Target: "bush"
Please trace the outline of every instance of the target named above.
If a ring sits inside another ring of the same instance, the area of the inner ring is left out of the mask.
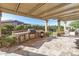
[[[0,39],[0,46],[4,47],[8,47],[13,45],[17,42],[16,41],[15,42],[16,38],[11,36],[2,36]]]
[[[1,31],[2,29],[2,34],[4,34],[7,35],[5,34],[11,35],[13,30],[14,30],[14,26],[10,24],[5,24],[3,25]]]
[[[75,31],[77,29],[73,27],[72,28],[71,26],[70,31]]]
[[[47,36],[50,36],[54,33],[51,31],[47,33]]]
[[[25,29],[23,25],[17,25],[15,28],[15,30],[24,30]]]

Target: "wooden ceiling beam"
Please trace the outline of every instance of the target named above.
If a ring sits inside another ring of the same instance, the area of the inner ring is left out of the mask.
[[[61,18],[62,21],[66,21],[77,20],[79,19],[79,17],[74,17],[76,18]]]
[[[45,4],[46,3],[39,3],[29,11],[28,14],[30,14],[34,12]]]
[[[51,18],[58,17],[63,17],[68,16],[79,15],[79,14],[78,10],[77,12],[73,12],[71,13],[65,14],[58,16],[51,16]],[[47,19],[49,19],[48,17]]]
[[[51,18],[53,15],[58,14],[63,12],[72,10],[73,9],[79,8],[79,5],[77,5],[77,6],[66,9],[62,11],[62,10],[55,13],[48,14],[48,15],[42,17],[46,17]]]
[[[77,13],[79,12],[79,8],[74,10],[63,12],[52,16],[61,16],[70,14]]]
[[[71,14],[60,16],[61,17],[65,17],[72,16],[79,15],[79,13],[73,13],[75,14]]]
[[[9,12],[7,13],[13,13],[17,15],[19,15],[19,13],[24,15],[23,16],[35,18],[42,20],[44,20],[44,19],[33,15],[29,15],[26,13],[25,13],[18,11],[16,12],[15,10],[11,10],[7,8],[0,7],[0,9],[3,9],[2,12],[7,12],[5,13]],[[3,11],[3,10],[7,10],[8,11]],[[22,15],[21,14],[21,16],[22,16]]]
[[[78,16],[68,17],[64,17],[61,19],[74,19],[78,18],[79,20],[79,14]]]
[[[19,2],[16,7],[16,13],[18,11],[20,4]]]
[[[66,3],[61,3],[63,4],[60,4],[54,7],[42,12],[37,15],[38,16],[43,15],[41,14],[47,13],[56,9],[58,9],[65,6],[69,4],[70,3],[64,4]]]
[[[74,16],[72,17],[55,17],[51,19],[56,19],[60,20],[58,19],[63,20],[68,20],[72,19],[70,20],[78,18],[79,20],[79,16]]]

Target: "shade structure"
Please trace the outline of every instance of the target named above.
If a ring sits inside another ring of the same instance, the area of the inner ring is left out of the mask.
[[[51,19],[51,18],[65,20],[74,20],[79,19],[79,3],[0,3],[0,11],[3,12],[14,14],[23,16],[28,17],[30,17],[44,20]]]

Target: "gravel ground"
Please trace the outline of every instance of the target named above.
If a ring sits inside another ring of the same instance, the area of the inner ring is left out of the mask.
[[[9,48],[1,48],[0,51],[0,55],[9,56],[78,56],[79,54],[79,47],[78,49],[79,45],[78,41],[79,43],[79,38],[77,37],[56,37],[58,38],[54,37],[48,37],[50,38],[45,38],[37,40],[29,41],[20,45]]]

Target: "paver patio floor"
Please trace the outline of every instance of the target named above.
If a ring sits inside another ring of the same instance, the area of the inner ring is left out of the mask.
[[[28,41],[20,45],[11,47],[12,48],[0,48],[0,55],[13,56],[78,56],[79,54],[79,37],[74,37],[70,36],[72,37],[52,37],[40,39],[36,39]]]

